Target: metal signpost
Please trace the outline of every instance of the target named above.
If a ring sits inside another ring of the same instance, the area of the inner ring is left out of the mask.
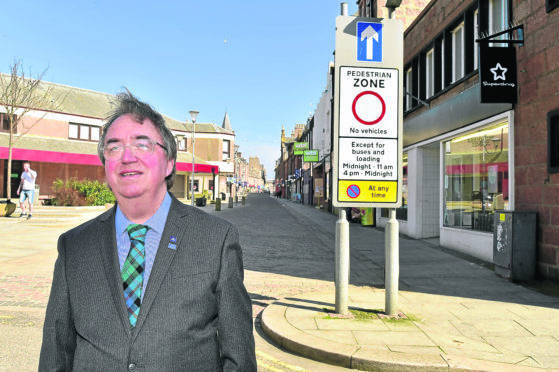
[[[395,208],[401,207],[402,183],[403,70],[403,26],[401,22],[393,19],[376,19],[345,16],[337,16],[336,25],[335,80],[333,182],[333,206],[340,207],[336,233],[336,312],[347,313],[347,288],[349,280],[349,236],[344,207],[390,208],[390,219],[386,227],[385,263],[386,314],[395,314],[397,305],[399,266],[398,268],[398,224],[395,218]]]

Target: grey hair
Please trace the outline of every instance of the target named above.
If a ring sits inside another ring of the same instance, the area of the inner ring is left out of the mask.
[[[117,94],[117,107],[107,119],[103,127],[102,134],[98,144],[98,155],[103,165],[105,165],[104,148],[107,131],[115,121],[120,117],[128,114],[132,116],[135,121],[142,124],[146,118],[151,121],[156,129],[163,138],[163,143],[167,156],[167,160],[173,160],[173,170],[165,179],[168,191],[173,186],[176,174],[176,168],[177,148],[175,138],[172,133],[166,125],[164,118],[148,104],[141,101],[132,95],[128,89],[124,92]]]

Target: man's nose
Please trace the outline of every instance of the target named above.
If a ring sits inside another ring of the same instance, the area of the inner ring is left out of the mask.
[[[123,150],[122,159],[120,159],[124,162],[132,162],[137,160],[137,158],[130,146],[125,146]]]

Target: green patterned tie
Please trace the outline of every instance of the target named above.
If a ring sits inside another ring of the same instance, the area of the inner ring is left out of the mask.
[[[141,296],[143,280],[145,257],[145,250],[144,243],[146,234],[149,227],[144,225],[132,224],[126,228],[130,238],[130,250],[122,269],[121,275],[123,282],[124,295],[128,311],[129,319],[132,328],[134,328],[139,314],[141,302]]]

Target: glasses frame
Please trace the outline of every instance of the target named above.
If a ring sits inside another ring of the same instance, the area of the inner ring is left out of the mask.
[[[132,143],[126,145],[122,144],[123,149],[119,157],[114,157],[108,156],[107,152],[107,146],[114,143],[121,143],[119,142],[112,142],[103,146],[103,154],[106,159],[113,161],[121,160],[127,147],[128,149],[129,147],[131,151],[135,157],[140,158],[151,155],[154,153],[156,146],[154,145],[159,145],[165,152],[167,155],[168,151],[166,147],[160,143],[154,140],[147,138],[140,138],[142,139],[137,139]],[[139,155],[133,148],[138,141],[145,141],[150,142],[153,146],[151,152],[147,153],[143,155]]]

